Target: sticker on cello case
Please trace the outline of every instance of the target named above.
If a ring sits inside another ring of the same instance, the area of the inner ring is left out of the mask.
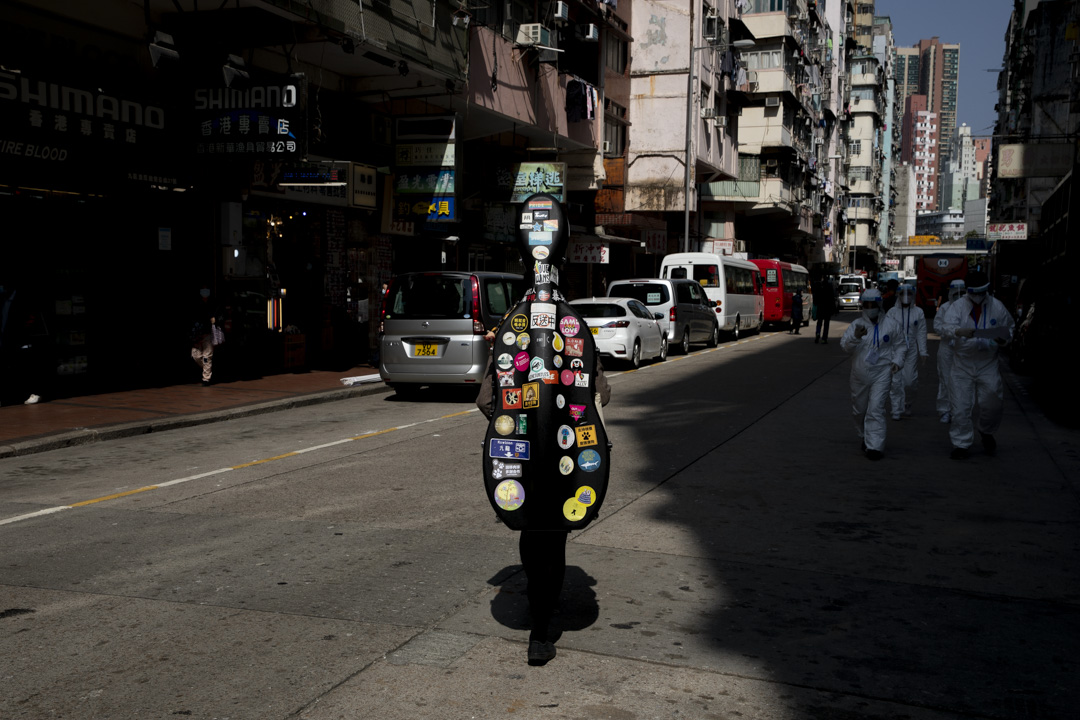
[[[580,421],[584,417],[586,410],[586,405],[581,405],[571,404],[569,407],[569,412],[571,417],[575,422]]]
[[[556,320],[556,305],[549,303],[544,303],[534,302],[531,306],[530,327],[543,330],[551,330],[555,328]]]
[[[576,358],[570,361],[570,368],[573,370],[584,370],[584,364],[582,359]]]
[[[561,318],[559,325],[561,333],[568,338],[576,336],[580,330],[580,323],[576,317],[570,316],[565,316]]]
[[[522,477],[522,467],[520,463],[506,463],[497,459],[492,458],[492,477],[496,480],[501,480],[504,478]]]
[[[576,498],[570,498],[564,503],[563,510],[564,517],[571,522],[578,522],[584,520],[587,512],[587,507],[579,502]]]
[[[559,470],[562,475],[568,475],[572,473],[575,467],[575,464],[572,458],[568,456],[562,456],[559,462]]]
[[[577,489],[575,496],[578,501],[579,502],[587,507],[592,505],[595,501],[595,493],[594,489],[588,486],[582,486]]]
[[[546,290],[539,290],[537,293],[537,300],[542,302],[546,302],[550,301],[551,297],[551,292]]]
[[[509,353],[501,353],[497,359],[497,367],[503,370],[507,370],[513,367],[514,359]]]
[[[558,429],[557,440],[561,449],[569,449],[574,445],[575,439],[575,434],[572,428],[567,425],[563,425]]]
[[[498,434],[504,436],[512,434],[515,429],[515,423],[513,417],[506,415],[501,415],[495,420],[494,427]]]
[[[516,435],[527,435],[528,430],[527,421],[527,416],[524,414],[519,414],[517,418]]]
[[[568,338],[564,341],[566,346],[565,353],[566,355],[572,357],[582,357],[584,349],[584,338]]]
[[[574,372],[568,369],[562,371],[560,375],[560,380],[562,384],[568,386],[574,383]]]
[[[595,425],[586,425],[575,428],[578,447],[583,447],[596,446],[598,442]]]
[[[575,375],[575,386],[580,387],[589,388],[589,382],[590,374],[582,372],[577,372]]]
[[[520,217],[520,222],[523,224],[527,223],[531,224],[533,221],[533,216],[531,212],[523,212]]]
[[[552,348],[555,352],[560,353],[562,352],[565,346],[563,339],[559,333],[553,331],[552,338]]]
[[[531,342],[529,334],[526,332],[522,332],[517,336],[515,344],[522,350],[526,350]]]
[[[494,498],[497,506],[506,511],[513,511],[521,507],[524,501],[524,490],[521,484],[514,480],[506,480],[499,483],[494,492]],[[520,465],[517,465],[518,470],[520,471]]]
[[[507,370],[505,371],[497,371],[498,375],[498,382],[500,387],[513,387],[515,384],[515,374],[513,370]]]
[[[521,351],[514,357],[513,362],[514,367],[519,371],[524,371],[529,367],[530,357],[527,352]]]
[[[585,472],[592,472],[598,469],[601,464],[601,456],[595,450],[587,449],[578,454],[577,465]]]
[[[520,388],[514,388],[510,389],[502,389],[502,409],[520,409],[522,406],[522,393]]]
[[[523,392],[522,409],[534,409],[538,408],[540,404],[539,391],[539,383],[531,382],[533,383],[526,383],[523,387]]]
[[[493,458],[497,458],[517,460],[530,460],[530,441],[524,440],[513,440],[507,439],[491,438],[489,441],[489,456]]]
[[[510,346],[514,345],[516,337],[514,333],[508,331],[502,335],[502,343],[506,345]]]
[[[561,368],[563,363],[562,355],[555,355],[552,359],[553,364],[556,369]]]
[[[513,331],[520,333],[528,329],[528,318],[523,314],[517,314],[511,318],[510,326]]]
[[[562,394],[558,394],[556,398],[556,404],[558,408],[562,409],[565,405],[565,399]]]
[[[549,251],[548,247],[542,245],[540,246],[536,246],[532,248],[532,256],[536,259],[542,260],[547,258],[549,255]]]

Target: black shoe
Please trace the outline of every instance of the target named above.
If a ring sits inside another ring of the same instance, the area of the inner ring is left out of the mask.
[[[206,381],[206,380],[202,381],[202,387],[207,387],[211,385],[210,381]]]
[[[950,458],[954,460],[961,460],[969,458],[969,452],[967,448],[954,447],[950,454]]]
[[[986,433],[980,433],[982,441],[982,445],[985,453],[990,456],[995,456],[997,444],[992,434]]]
[[[866,451],[866,456],[869,460],[876,461],[882,459],[884,455],[882,451],[876,450],[871,449]]]
[[[529,666],[540,666],[544,665],[556,656],[556,650],[554,644],[550,642],[534,641],[530,641],[527,653]]]

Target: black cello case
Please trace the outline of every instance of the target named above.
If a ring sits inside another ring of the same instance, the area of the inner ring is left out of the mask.
[[[597,408],[596,387],[598,357],[589,326],[558,291],[558,273],[568,245],[568,225],[559,201],[549,194],[535,194],[526,199],[519,212],[518,247],[526,267],[532,269],[533,285],[521,302],[504,317],[494,339],[491,375],[485,379],[493,388],[494,410],[484,440],[483,465],[486,494],[499,518],[513,530],[574,530],[584,528],[598,513],[606,492],[610,469],[608,439]]]

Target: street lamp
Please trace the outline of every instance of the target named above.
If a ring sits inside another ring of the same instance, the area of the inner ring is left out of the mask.
[[[692,47],[690,51],[688,77],[686,119],[685,159],[684,176],[684,221],[683,252],[689,252],[690,204],[690,191],[691,163],[696,161],[693,152],[693,137],[692,133],[694,104],[694,83],[696,76],[696,68],[695,57],[697,52],[701,50],[712,50],[725,51],[732,48],[739,49],[746,49],[755,46],[755,40],[744,39],[732,41],[726,44],[720,43],[699,47]]]

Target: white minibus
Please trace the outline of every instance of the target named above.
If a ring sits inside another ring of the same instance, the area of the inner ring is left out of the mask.
[[[732,334],[736,339],[744,331],[754,332],[760,329],[763,321],[764,301],[760,286],[760,275],[757,267],[748,261],[727,256],[708,253],[692,252],[669,254],[663,258],[659,277],[668,279],[688,278],[697,281],[703,288],[707,297],[714,302],[720,330]]]

